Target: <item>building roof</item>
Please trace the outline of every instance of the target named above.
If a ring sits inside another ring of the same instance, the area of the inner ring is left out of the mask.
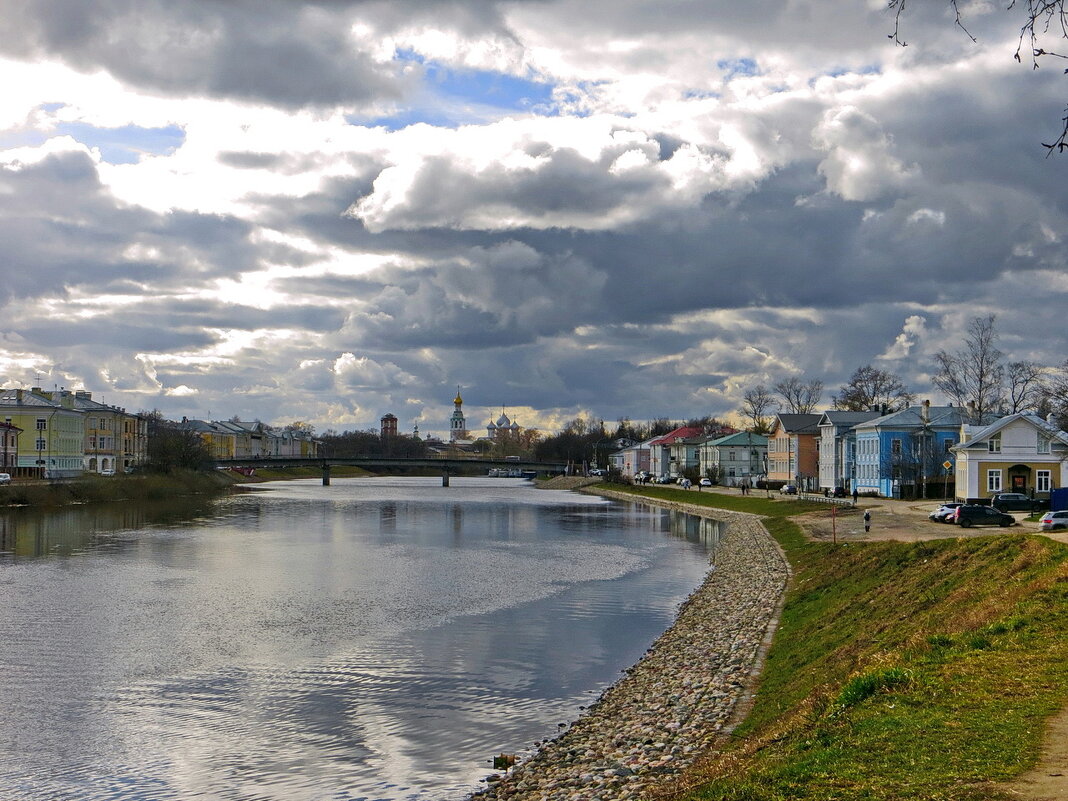
[[[699,426],[686,426],[677,428],[670,432],[652,440],[648,445],[670,445],[681,439],[685,440],[693,437],[697,437],[703,434],[703,428]]]
[[[823,415],[821,414],[808,414],[780,413],[776,415],[778,424],[784,431],[791,434],[802,433],[809,433],[816,434],[819,423]]]
[[[925,406],[915,405],[854,426],[857,430],[866,429],[908,429],[924,427],[923,416]],[[967,407],[959,406],[927,406],[927,426],[932,428],[957,429],[970,420],[971,413]]]
[[[17,389],[0,390],[0,406],[13,406],[48,409],[60,409],[65,408],[59,403],[45,396],[29,390]]]
[[[754,445],[758,447],[766,446],[768,441],[766,436],[749,432],[737,432],[732,434],[715,439],[707,443],[710,446],[720,447],[721,446],[745,446]]]
[[[881,416],[881,412],[869,411],[857,411],[829,410],[824,412],[818,425],[821,427],[828,425],[854,427],[860,423],[869,421],[877,418]]]
[[[970,433],[968,441],[959,444],[956,448],[965,449],[980,447],[986,451],[990,439],[1013,422],[1020,420],[1028,422],[1038,430],[1046,434],[1052,439],[1068,446],[1068,433],[1060,430],[1042,418],[1030,412],[1024,412],[1005,416],[984,427],[976,429]]]

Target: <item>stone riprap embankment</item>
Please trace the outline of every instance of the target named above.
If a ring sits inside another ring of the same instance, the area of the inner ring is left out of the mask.
[[[682,775],[725,734],[748,705],[753,682],[774,627],[790,572],[786,559],[757,517],[679,504],[657,504],[729,522],[705,581],[681,607],[675,624],[655,642],[646,655],[558,738],[544,743],[532,756],[504,774],[490,777],[488,786],[472,796],[479,801],[614,801],[649,799],[677,787]],[[600,491],[604,495],[634,502],[635,497]]]

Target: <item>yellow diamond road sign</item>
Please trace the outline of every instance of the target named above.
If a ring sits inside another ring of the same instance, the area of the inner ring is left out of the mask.
[[[952,462],[948,460],[944,462],[943,463],[943,467],[948,470],[952,467]]]

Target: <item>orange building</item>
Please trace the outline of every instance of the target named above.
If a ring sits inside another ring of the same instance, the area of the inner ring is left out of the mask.
[[[819,445],[820,431],[818,427],[822,414],[799,414],[779,413],[775,418],[772,430],[768,438],[768,480],[796,485],[801,490],[819,489]]]

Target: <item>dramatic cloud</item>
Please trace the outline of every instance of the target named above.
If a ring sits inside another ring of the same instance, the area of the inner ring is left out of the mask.
[[[112,403],[180,415],[312,421],[320,429],[371,428],[386,411],[426,433],[445,433],[455,386],[461,384],[473,429],[506,408],[522,410],[522,425],[551,428],[580,412],[637,419],[731,413],[748,387],[795,375],[837,387],[858,366],[876,361],[928,396],[933,353],[954,346],[972,317],[996,312],[1006,354],[1050,364],[1063,362],[1068,191],[1062,160],[1037,144],[1055,131],[1066,84],[1057,72],[1014,62],[1019,19],[1000,8],[967,5],[969,39],[956,27],[948,4],[909,8],[901,30],[907,49],[888,41],[895,22],[880,4],[667,2],[278,0],[11,0],[0,17],[0,264],[0,381],[85,388]]]

